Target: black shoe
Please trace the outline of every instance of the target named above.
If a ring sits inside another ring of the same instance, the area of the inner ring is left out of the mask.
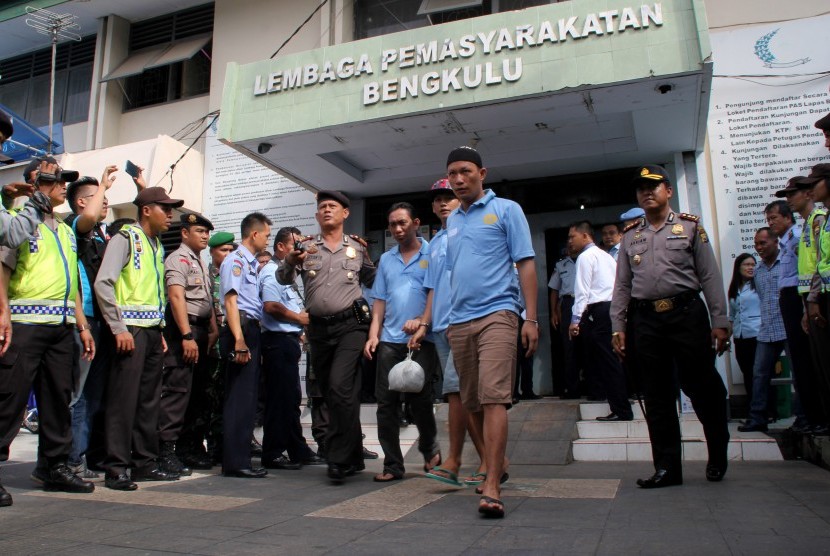
[[[607,398],[603,396],[589,396],[588,395],[587,400],[593,402],[602,402],[607,401]]]
[[[267,469],[296,470],[301,469],[302,465],[300,462],[292,462],[288,457],[281,455],[274,459],[263,458],[262,463],[263,467]]]
[[[596,418],[597,421],[604,422],[612,422],[631,421],[633,420],[633,416],[625,418],[618,415],[614,413],[612,413],[604,417],[601,416]]]
[[[10,495],[0,483],[0,507],[5,507],[13,505],[13,500],[11,494]]]
[[[566,400],[580,399],[582,397],[578,394],[574,394],[566,393],[559,396],[559,399]]]
[[[737,430],[740,432],[767,432],[769,427],[765,424],[758,424],[750,423],[750,424],[738,426]]]
[[[49,469],[41,467],[37,467],[30,473],[30,479],[34,482],[38,484],[43,485],[50,481],[50,473]]]
[[[210,459],[206,455],[194,454],[189,454],[185,455],[178,455],[179,459],[183,465],[191,469],[202,470],[208,470],[212,469],[213,465]]]
[[[312,452],[301,461],[302,465],[321,465],[326,464],[326,460],[324,458],[320,457]]]
[[[105,477],[105,486],[110,489],[124,491],[137,491],[138,485],[132,481],[128,475],[124,473],[117,475],[110,475],[108,472]]]
[[[811,435],[818,436],[826,436],[830,435],[830,428],[824,425],[818,425],[811,427],[810,431],[809,431]]]
[[[254,437],[251,442],[250,455],[257,457],[262,456],[263,451],[262,450],[262,446],[260,442]]]
[[[168,481],[174,481],[180,478],[178,474],[166,472],[157,467],[147,470],[134,470],[131,477],[134,482]]]
[[[512,405],[516,405],[520,403],[520,398],[514,396],[511,401]]]
[[[536,394],[532,392],[528,393],[530,394],[521,394],[520,398],[523,400],[535,400],[542,399],[542,396]]]
[[[160,456],[158,460],[159,469],[169,474],[176,474],[180,476],[188,476],[192,475],[192,470],[184,465],[175,453],[175,444],[172,442],[162,442],[160,448]]]
[[[363,459],[378,459],[380,455],[376,452],[367,449],[367,448],[363,447]]]
[[[327,476],[333,483],[338,484],[342,483],[345,479],[346,474],[341,466],[333,463],[329,463],[327,470]]]
[[[720,482],[724,478],[728,465],[725,460],[718,464],[710,463],[712,462],[707,463],[705,475],[707,480],[713,482]]]
[[[75,493],[92,493],[95,488],[94,484],[83,480],[76,476],[66,464],[57,464],[50,471],[50,480],[44,484],[44,489],[51,491],[59,491]]]
[[[652,489],[678,485],[682,485],[682,475],[678,473],[673,473],[664,469],[658,469],[649,479],[637,479],[637,485],[644,489]]]
[[[247,469],[242,469],[230,471],[224,471],[223,474],[225,477],[240,478],[252,479],[253,478],[264,478],[268,473],[266,469],[262,468],[249,468]]]

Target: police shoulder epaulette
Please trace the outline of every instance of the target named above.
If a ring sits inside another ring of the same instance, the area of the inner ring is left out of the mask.
[[[301,237],[299,240],[300,243],[303,243],[314,239],[316,237],[313,235],[308,235]]]
[[[118,232],[118,234],[129,240],[130,239],[130,235],[128,231],[122,228]]]
[[[699,222],[700,218],[699,216],[687,213],[678,213],[678,217],[685,220],[691,221],[697,223]]]
[[[641,224],[642,224],[642,219],[637,219],[629,224],[624,228],[623,233],[625,233],[637,226]]]
[[[349,234],[349,237],[354,240],[361,244],[364,248],[368,245],[367,241],[363,238],[356,234]]]

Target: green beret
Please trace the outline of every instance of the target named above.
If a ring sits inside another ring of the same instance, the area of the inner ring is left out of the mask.
[[[210,248],[221,246],[227,244],[235,244],[235,238],[233,233],[223,231],[219,231],[214,234],[209,240],[208,244]]]

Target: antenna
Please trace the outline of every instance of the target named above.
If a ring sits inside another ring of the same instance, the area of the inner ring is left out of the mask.
[[[50,90],[49,119],[49,131],[48,154],[52,154],[55,85],[56,63],[56,49],[58,40],[63,39],[77,41],[81,41],[81,36],[73,31],[80,31],[80,25],[76,23],[77,16],[70,14],[59,14],[48,10],[27,6],[26,9],[27,17],[25,21],[27,25],[33,28],[39,33],[50,37],[52,45]]]

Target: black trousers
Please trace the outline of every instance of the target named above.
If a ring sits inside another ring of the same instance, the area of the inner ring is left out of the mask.
[[[598,376],[609,403],[611,412],[624,419],[629,419],[634,416],[628,399],[625,372],[619,359],[612,350],[611,337],[610,302],[601,302],[588,305],[580,323],[580,334],[583,338],[587,367],[594,369]]]
[[[801,324],[804,311],[803,301],[795,286],[780,289],[779,304],[786,333],[793,373],[794,384],[806,418],[811,425],[820,425],[828,423],[827,414],[820,398],[819,371],[814,367],[809,338],[802,329]]]
[[[317,379],[311,363],[311,356],[309,351],[306,359],[307,371],[306,375],[307,395],[311,403],[311,418],[312,422],[311,427],[312,436],[318,447],[318,452],[323,458],[325,455],[325,438],[329,420],[329,414],[328,410],[319,381]]]
[[[195,410],[188,413],[189,405],[204,405],[205,389],[194,393],[193,386],[194,375],[206,375],[210,361],[207,354],[208,340],[208,327],[191,324],[191,329],[198,347],[198,360],[196,365],[184,362],[181,332],[174,322],[163,331],[169,349],[164,357],[159,423],[159,441],[164,442],[176,442],[179,438],[188,414],[193,420],[196,414]]]
[[[295,462],[302,462],[312,455],[302,431],[300,406],[302,397],[299,369],[301,350],[298,333],[290,333],[262,331],[262,356],[266,390],[266,404],[264,417],[263,460],[272,460],[277,458],[286,450],[290,459]]]
[[[12,342],[7,352],[0,360],[0,462],[8,459],[10,445],[18,433],[31,388],[34,388],[38,405],[39,435],[39,453],[44,456],[50,466],[67,462],[72,446],[71,417],[69,406],[75,382],[72,371],[72,359],[74,351],[73,333],[71,326],[55,325],[35,325],[12,323]]]
[[[400,477],[404,475],[404,463],[400,443],[400,426],[398,416],[401,393],[389,390],[389,372],[392,367],[406,358],[408,351],[407,344],[380,342],[376,351],[377,369],[375,395],[377,399],[377,420],[379,441],[384,454],[384,472]],[[419,433],[418,450],[427,458],[437,451],[437,429],[432,406],[432,379],[436,369],[437,353],[434,344],[430,342],[423,342],[421,349],[413,353],[413,360],[420,364],[424,370],[424,386],[419,393],[404,393],[403,395]]]
[[[825,420],[819,424],[830,424],[830,328],[818,326],[813,320],[809,320],[808,325],[813,367],[816,371],[819,388],[819,395],[825,415]],[[830,315],[830,294],[823,293],[819,296],[818,306],[822,315],[826,320]]]
[[[521,387],[521,394],[526,395],[530,395],[534,394],[533,381],[533,357],[526,357],[526,350],[522,345],[521,331],[524,321],[520,316],[519,323],[519,331],[517,341],[516,382],[515,380],[514,397],[520,397],[520,385]]]
[[[254,419],[257,403],[258,388],[260,373],[260,322],[249,319],[242,319],[241,326],[246,345],[250,351],[250,359],[247,364],[241,365],[228,361],[225,367],[225,394],[223,410],[223,471],[228,472],[251,468],[250,450],[254,427]],[[233,350],[235,342],[229,326],[224,326],[220,334],[221,354],[228,354]]]
[[[312,323],[307,330],[311,348],[311,357],[314,373],[325,398],[329,418],[324,442],[327,460],[333,464],[363,466],[362,435],[360,421],[360,398],[361,382],[358,362],[367,338],[368,324],[360,325],[353,317],[342,321],[326,324]]]
[[[565,394],[570,395],[577,395],[580,391],[580,370],[582,366],[582,359],[581,338],[572,338],[569,333],[568,327],[571,321],[573,304],[575,300],[572,295],[561,296],[560,302],[561,310],[561,319],[559,329],[563,347],[564,367]]]
[[[645,406],[655,468],[680,472],[682,459],[680,430],[677,412],[678,386],[688,395],[704,430],[711,462],[726,461],[729,436],[727,424],[727,410],[726,389],[715,367],[715,352],[712,345],[709,317],[705,304],[699,297],[684,305],[663,313],[657,313],[650,309],[630,307],[628,312],[639,364],[644,380]]]
[[[104,466],[111,475],[124,473],[129,466],[141,470],[150,469],[158,456],[158,424],[160,403],[163,353],[161,329],[129,326],[128,330],[134,337],[135,348],[131,354],[115,354],[107,386],[106,430],[105,434],[107,451]]]

